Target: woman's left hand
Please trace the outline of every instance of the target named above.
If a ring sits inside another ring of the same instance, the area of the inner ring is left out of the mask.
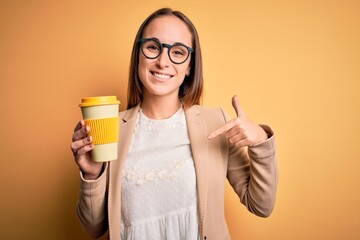
[[[232,104],[237,114],[237,118],[231,120],[216,130],[209,134],[208,139],[210,140],[220,135],[225,134],[226,137],[231,144],[235,144],[237,147],[252,146],[265,141],[268,137],[265,131],[258,125],[252,122],[244,113],[238,101],[237,96],[233,96],[232,100]]]

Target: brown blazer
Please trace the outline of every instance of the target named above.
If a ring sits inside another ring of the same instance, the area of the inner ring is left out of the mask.
[[[238,148],[229,144],[225,136],[219,136],[211,141],[207,139],[207,135],[231,119],[221,108],[212,109],[196,105],[188,109],[185,113],[195,167],[197,184],[199,223],[201,234],[201,239],[212,240],[231,240],[226,223],[224,213],[224,194],[227,178],[240,200],[250,212],[262,217],[266,217],[270,215],[274,207],[278,177],[275,142],[273,133],[269,127],[261,125],[269,135],[269,139],[262,143],[250,147]],[[121,171],[124,165],[135,127],[139,106],[120,112],[120,135],[118,160],[104,164],[104,173],[96,180],[88,181],[81,178],[79,200],[77,206],[77,213],[80,221],[87,232],[95,238],[99,237],[109,230],[109,239],[114,240],[120,239],[121,199]]]

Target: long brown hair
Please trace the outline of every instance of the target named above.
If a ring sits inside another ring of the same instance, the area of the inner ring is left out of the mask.
[[[138,31],[134,41],[131,58],[128,86],[128,99],[127,110],[138,104],[142,101],[142,90],[143,86],[139,78],[138,72],[139,54],[140,51],[138,43],[139,40],[142,36],[144,30],[149,23],[156,18],[163,16],[176,16],[187,25],[192,35],[192,47],[194,50],[191,57],[190,67],[191,67],[189,75],[185,77],[179,91],[179,97],[181,100],[184,108],[186,109],[196,104],[200,104],[203,91],[203,80],[202,59],[199,38],[196,28],[190,20],[184,14],[179,11],[174,11],[169,8],[162,8],[153,13],[143,22]]]

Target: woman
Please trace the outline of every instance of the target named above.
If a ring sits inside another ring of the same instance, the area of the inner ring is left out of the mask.
[[[230,239],[224,215],[224,192],[227,178],[242,202],[250,211],[259,216],[266,217],[272,212],[275,200],[277,181],[277,168],[274,135],[269,127],[256,125],[248,119],[240,107],[235,95],[232,100],[238,118],[231,120],[223,109],[211,109],[199,106],[203,85],[201,52],[197,32],[190,20],[180,12],[169,9],[160,9],[148,17],[141,26],[136,36],[132,53],[128,93],[128,109],[120,113],[121,125],[118,160],[105,163],[96,163],[91,160],[92,140],[88,135],[89,127],[84,125],[84,121],[80,121],[75,128],[71,146],[77,164],[81,171],[81,186],[77,212],[82,225],[91,236],[99,237],[109,230],[109,239],[207,239],[214,240]]]

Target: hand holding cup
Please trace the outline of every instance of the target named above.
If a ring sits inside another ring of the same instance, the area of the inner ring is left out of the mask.
[[[100,175],[103,163],[107,161],[116,160],[118,152],[119,128],[119,117],[118,115],[120,102],[116,98],[115,96],[102,96],[98,97],[93,97],[83,98],[80,106],[84,120],[81,120],[75,127],[71,146],[76,162],[85,176],[85,175],[92,179],[96,179]]]
[[[96,162],[92,160],[91,153],[90,151],[93,150],[94,146],[92,142],[92,137],[88,135],[89,131],[89,126],[85,126],[85,122],[82,120],[76,125],[72,139],[71,148],[76,162],[82,172],[85,179],[90,180],[97,179],[100,174],[102,167],[103,163]]]

